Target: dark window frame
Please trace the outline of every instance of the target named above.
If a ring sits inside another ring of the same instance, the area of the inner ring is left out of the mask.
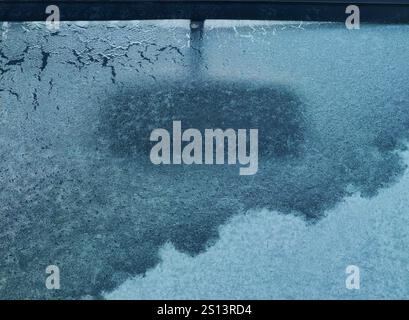
[[[237,0],[223,1],[217,0],[209,1],[195,0],[191,1],[177,0],[152,0],[148,1],[130,0],[58,0],[50,1],[28,0],[0,0],[0,21],[44,21],[46,17],[45,8],[49,5],[59,5],[61,21],[76,21],[80,20],[91,21],[116,20],[178,19],[202,20],[211,19],[265,20],[323,21],[345,21],[347,15],[345,11],[347,4],[359,4],[362,22],[390,23],[409,23],[409,0],[320,0],[316,1],[300,0],[269,0],[265,1]]]

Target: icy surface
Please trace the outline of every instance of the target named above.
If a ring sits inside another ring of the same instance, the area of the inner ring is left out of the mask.
[[[264,210],[236,216],[225,226],[221,227],[220,240],[205,253],[193,258],[177,251],[169,243],[161,252],[163,262],[154,269],[148,272],[144,278],[140,276],[126,282],[113,292],[105,295],[109,299],[213,299],[217,297],[221,299],[407,299],[409,295],[409,256],[406,251],[409,246],[409,216],[407,210],[409,206],[409,174],[407,171],[400,182],[389,189],[380,191],[378,195],[371,199],[364,199],[357,194],[347,199],[328,212],[328,216],[314,225],[309,225],[297,217]],[[345,286],[347,265],[357,265],[360,269],[360,290],[348,290]],[[406,152],[405,159],[409,164],[409,156]]]
[[[406,227],[399,219],[408,214],[407,206],[399,205],[402,193],[392,188],[402,179],[406,166],[400,155],[409,131],[409,25],[363,25],[359,31],[348,31],[343,24],[267,23],[256,24],[208,22],[202,43],[190,41],[188,22],[148,22],[63,23],[59,32],[49,32],[42,23],[2,23],[0,52],[0,235],[0,298],[77,298],[89,295],[99,298],[102,292],[109,292],[129,278],[142,274],[160,262],[159,250],[168,243],[181,252],[195,256],[217,243],[219,227],[234,218],[225,233],[250,233],[260,225],[278,224],[273,234],[287,234],[282,246],[291,250],[293,242],[301,241],[307,254],[328,252],[328,256],[318,257],[315,263],[330,263],[337,243],[342,242],[348,219],[357,214],[367,226],[356,229],[358,239],[367,239],[366,230],[374,230],[394,251],[374,251],[358,244],[350,254],[344,250],[329,283],[344,281],[337,278],[346,261],[360,259],[369,272],[383,266],[382,261],[405,260],[404,241],[395,241],[392,226]],[[237,169],[224,166],[179,166],[159,167],[149,164],[147,139],[150,128],[167,125],[181,117],[186,126],[214,128],[227,124],[237,128],[259,127],[261,139],[259,171],[255,176],[238,176]],[[316,281],[314,266],[304,265],[300,285],[281,289],[282,296],[303,295],[306,280]],[[44,287],[46,265],[57,264],[61,270],[61,291],[51,291]],[[376,194],[381,190],[390,194],[384,208],[390,208],[383,221],[382,212],[372,221],[372,203],[386,198]],[[226,253],[239,249],[246,253],[245,242],[264,241],[263,235],[226,247]],[[405,287],[396,293],[383,281],[375,293],[384,290],[385,296],[406,295]],[[346,196],[359,204],[346,213],[337,206]],[[256,289],[260,272],[249,267],[247,281]],[[181,253],[175,253],[184,268],[200,266]],[[265,209],[242,223],[235,216],[255,209]],[[316,296],[337,296],[339,286],[335,285],[319,292]],[[218,256],[212,250],[223,250],[223,238],[216,246],[197,258]],[[263,287],[257,296],[275,296],[277,291]],[[289,264],[280,274],[283,280],[294,276]],[[274,258],[268,255],[257,260],[269,266]],[[221,271],[231,267],[219,256]],[[228,292],[217,291],[211,298],[229,296]],[[155,283],[156,268],[146,282]],[[241,271],[232,268],[231,274],[237,278]],[[289,257],[285,250],[277,255]]]

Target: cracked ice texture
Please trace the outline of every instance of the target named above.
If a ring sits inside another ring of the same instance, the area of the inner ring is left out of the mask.
[[[4,259],[0,260],[0,298],[76,298],[86,295],[100,297],[101,292],[111,290],[131,276],[142,274],[159,262],[158,250],[169,241],[178,250],[191,254],[202,252],[217,239],[219,226],[238,213],[257,208],[265,208],[283,213],[294,213],[314,223],[344,198],[359,190],[364,197],[372,197],[382,188],[388,188],[400,179],[406,167],[399,153],[408,134],[409,80],[407,25],[363,25],[359,32],[347,31],[342,24],[265,23],[257,24],[244,22],[236,25],[207,23],[202,44],[189,42],[188,22],[146,22],[62,23],[59,32],[49,32],[42,23],[7,24],[7,35],[0,44],[0,252]],[[249,177],[238,176],[237,168],[222,166],[179,166],[157,167],[150,164],[148,158],[148,129],[164,125],[181,116],[186,126],[214,128],[226,125],[244,128],[255,126],[260,130],[262,154],[257,175]],[[45,266],[56,263],[61,269],[61,290],[57,292],[44,289]]]

